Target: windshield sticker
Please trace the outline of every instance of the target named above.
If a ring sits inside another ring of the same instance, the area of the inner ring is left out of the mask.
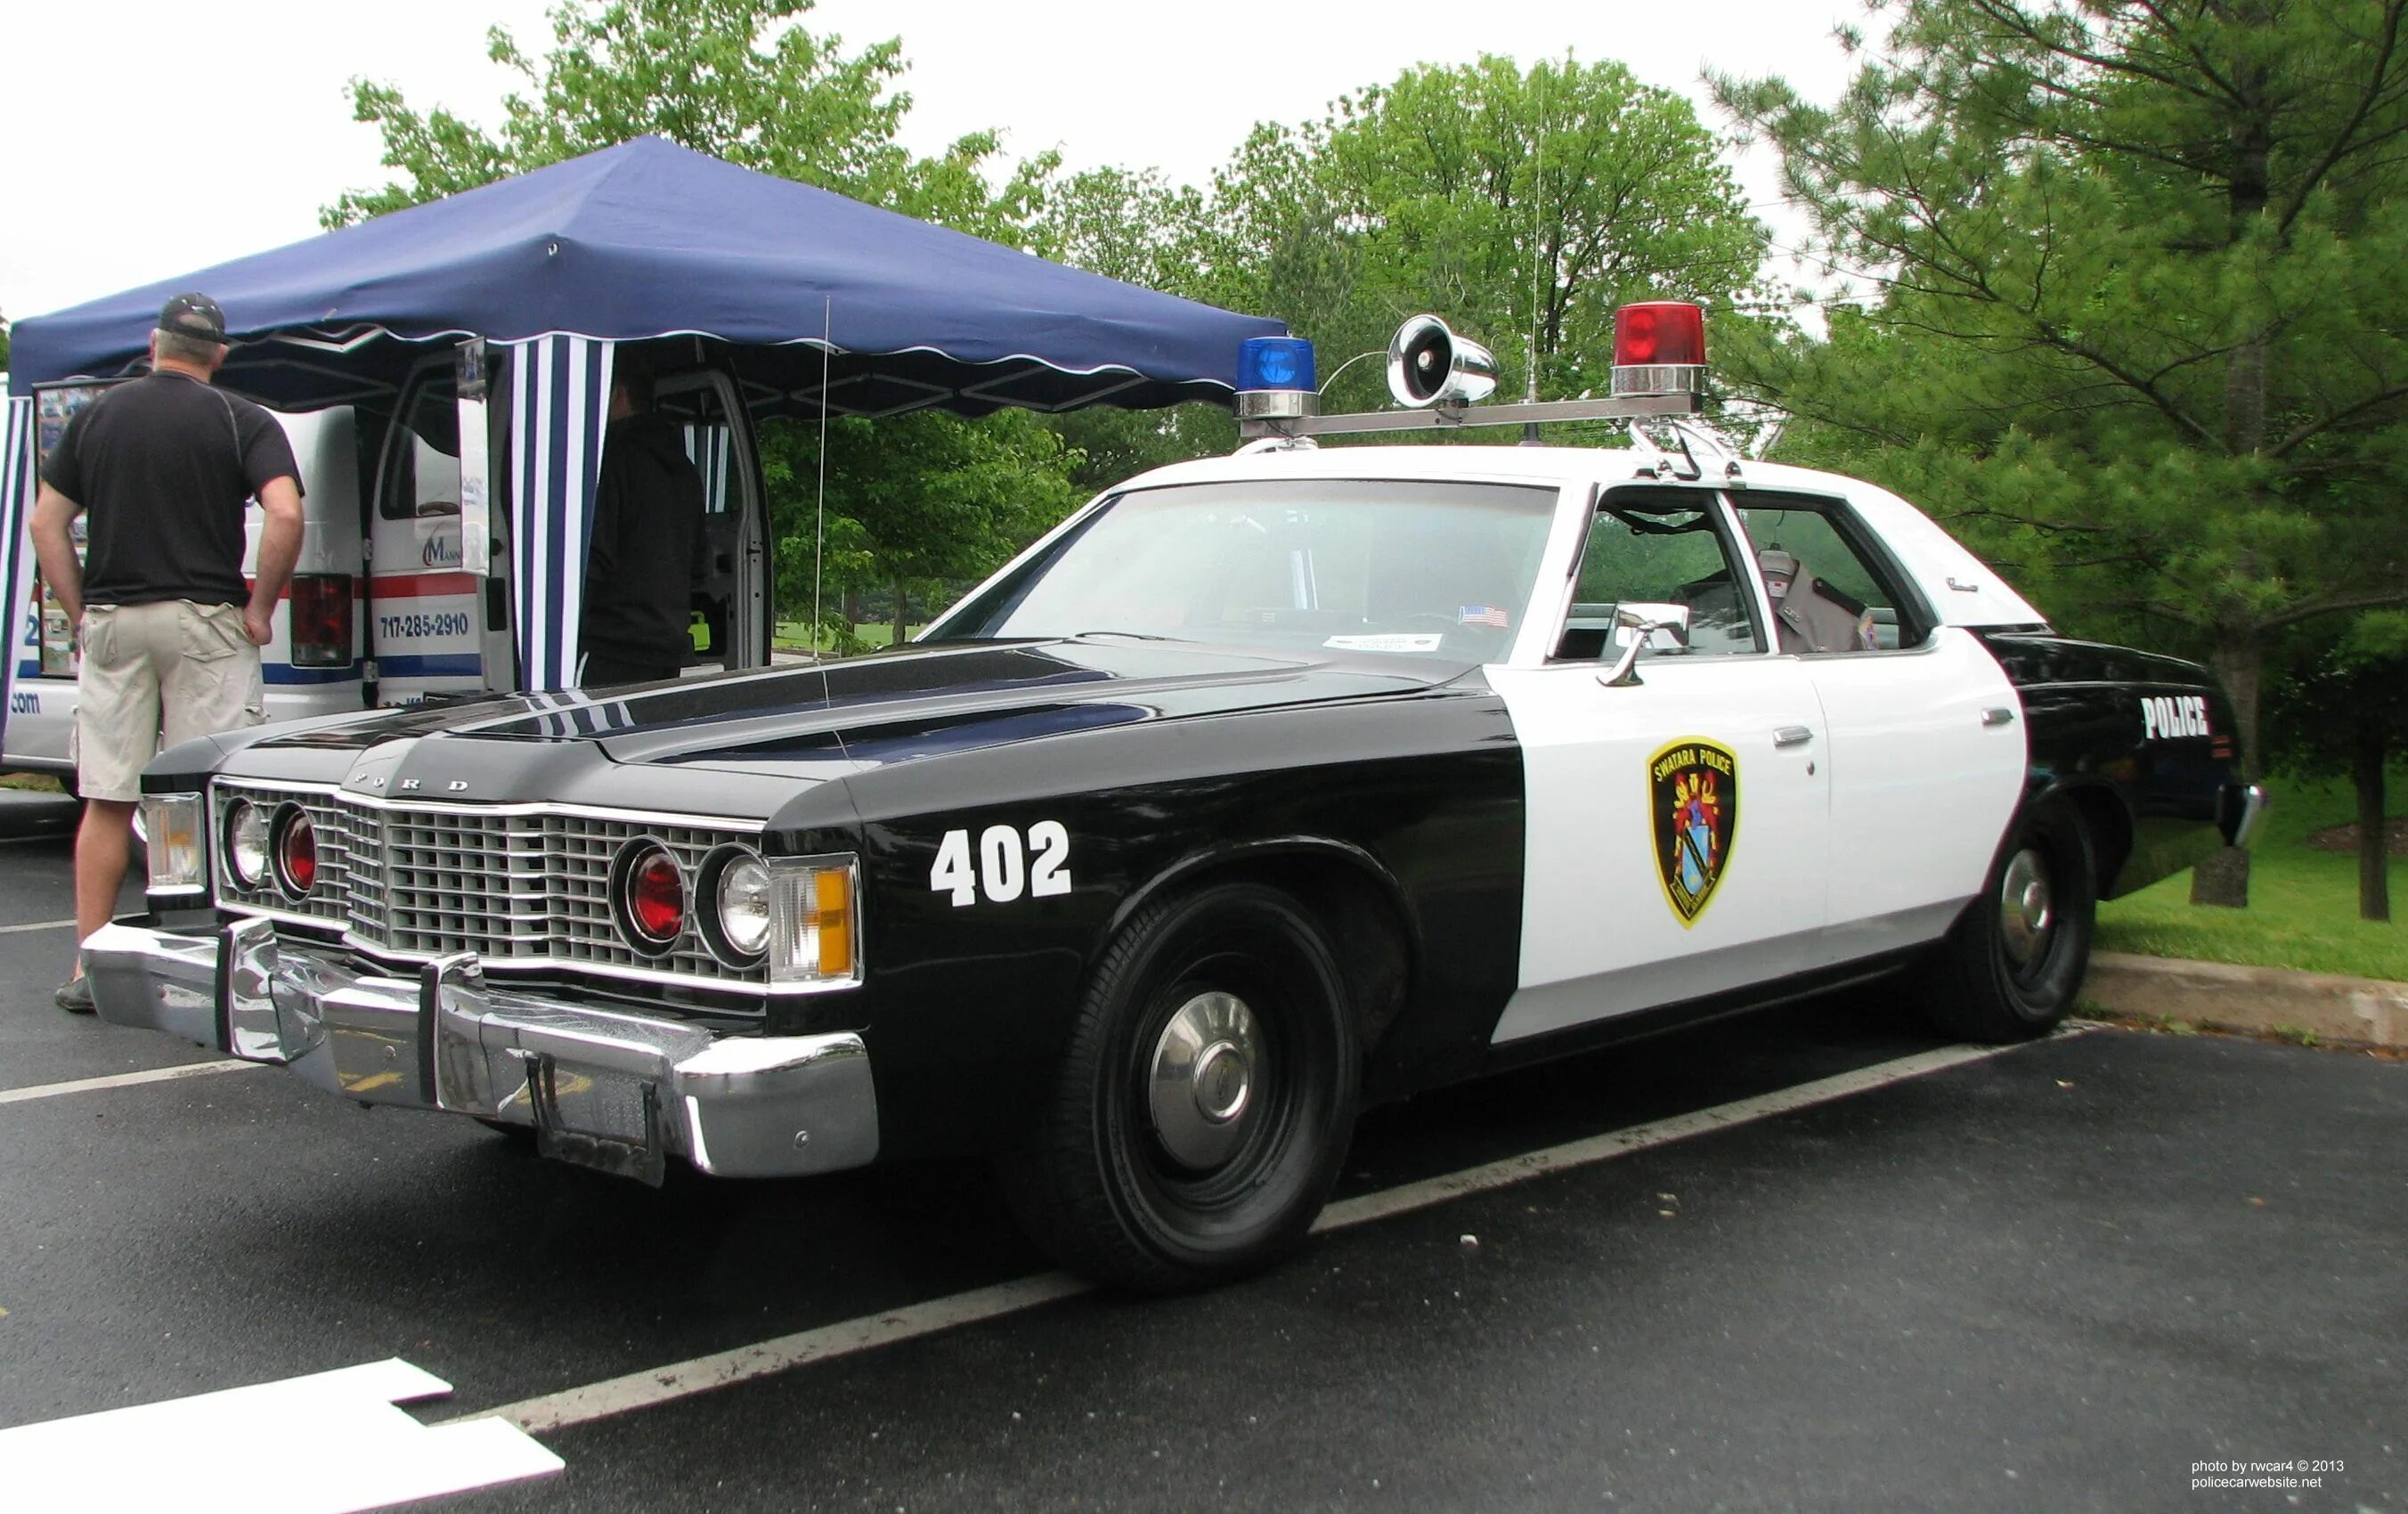
[[[2207,701],[2203,696],[2156,696],[2140,699],[2143,721],[2143,739],[2161,738],[2201,737],[2213,735],[2209,721]]]
[[[1678,740],[1658,750],[1649,763],[1649,793],[1656,863],[1667,900],[1684,928],[1692,925],[1707,906],[1726,872],[1735,835],[1738,805],[1737,759],[1730,750],[1702,737]]]
[[[1442,634],[1394,633],[1390,634],[1350,635],[1332,636],[1322,644],[1326,649],[1397,652],[1427,652],[1440,650],[1443,640]]]

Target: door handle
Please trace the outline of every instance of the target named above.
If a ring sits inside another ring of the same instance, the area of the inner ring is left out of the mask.
[[[2011,723],[2014,717],[2011,709],[2004,707],[1991,707],[1984,710],[1982,716],[1982,724],[1985,727],[1998,727]]]
[[[1777,750],[1801,745],[1811,741],[1813,734],[1809,727],[1793,725],[1777,728],[1773,734],[1773,744]]]

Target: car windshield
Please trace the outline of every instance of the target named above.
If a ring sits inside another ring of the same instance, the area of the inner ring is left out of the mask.
[[[1131,492],[1111,500],[1045,552],[965,606],[946,637],[1009,638],[1111,635],[1284,648],[1383,652],[1477,663],[1500,657],[1525,613],[1557,496],[1546,487],[1430,481],[1293,480],[1177,486]]]

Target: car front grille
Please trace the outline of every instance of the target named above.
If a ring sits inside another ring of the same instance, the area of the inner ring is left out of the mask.
[[[580,970],[609,977],[680,983],[765,984],[766,968],[728,966],[710,951],[692,921],[665,957],[646,957],[629,947],[616,927],[609,897],[611,864],[626,840],[644,836],[663,842],[681,864],[692,889],[704,858],[718,846],[754,839],[750,832],[635,816],[538,807],[411,806],[294,786],[220,779],[213,787],[213,836],[223,836],[225,808],[238,796],[275,809],[287,802],[300,807],[316,826],[320,875],[309,895],[294,901],[273,883],[246,890],[230,875],[218,845],[218,898],[229,907],[306,925],[339,928],[346,943],[373,956],[410,963],[472,951],[488,966]]]

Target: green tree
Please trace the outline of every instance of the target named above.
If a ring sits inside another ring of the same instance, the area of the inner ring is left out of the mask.
[[[1789,191],[1813,212],[1821,254],[1880,286],[1862,313],[1834,312],[1829,340],[1749,341],[1725,348],[1749,389],[1795,415],[1784,454],[1837,461],[1931,505],[1991,556],[2017,568],[2068,626],[2099,632],[2150,625],[2207,655],[2236,701],[2247,764],[2262,766],[2259,714],[2266,641],[2283,627],[2353,609],[2408,604],[2408,518],[2396,506],[2408,437],[2408,50],[2402,0],[1908,0],[1884,58],[1864,65],[1836,107],[1813,106],[1778,80],[1713,79],[1718,100],[1781,150]]]
[[[1076,498],[1069,476],[1077,462],[1055,432],[1029,411],[1007,410],[975,421],[925,410],[882,421],[838,420],[826,427],[824,487],[831,520],[841,517],[823,566],[822,596],[875,586],[893,590],[896,641],[905,637],[913,586],[935,586],[942,594],[984,576],[1071,509]],[[779,542],[779,602],[798,607],[813,603],[812,551],[821,455],[818,428],[793,425],[764,448],[773,475],[792,485],[774,492],[772,529]]]
[[[801,23],[812,0],[565,0],[550,13],[553,46],[538,63],[504,27],[488,32],[488,56],[523,80],[523,89],[505,95],[498,135],[440,106],[422,113],[390,85],[354,78],[351,87],[356,120],[377,127],[384,140],[383,164],[407,176],[374,191],[348,192],[321,213],[330,229],[650,134],[744,166],[809,183],[983,236],[1017,243],[1056,160],[1044,153],[1022,162],[996,190],[983,177],[1000,144],[993,131],[965,135],[937,158],[916,159],[895,139],[911,97],[891,88],[905,69],[898,40],[889,39],[847,56],[838,36],[816,36]]]
[[[2408,614],[2375,612],[2357,617],[2338,631],[2331,624],[2294,629],[2269,696],[2272,762],[2284,772],[2309,778],[2347,777],[2356,798],[2360,918],[2370,921],[2390,920],[2386,772],[2392,758],[2408,750]]]
[[[1360,245],[1359,298],[1381,315],[1381,340],[1400,318],[1433,309],[1490,344],[1506,363],[1536,356],[1541,395],[1607,391],[1613,308],[1635,298],[1694,298],[1728,307],[1755,287],[1768,241],[1709,133],[1682,96],[1641,83],[1618,62],[1542,61],[1525,70],[1509,59],[1485,54],[1469,65],[1414,67],[1393,81],[1340,99],[1331,119],[1307,136],[1327,193]]]

